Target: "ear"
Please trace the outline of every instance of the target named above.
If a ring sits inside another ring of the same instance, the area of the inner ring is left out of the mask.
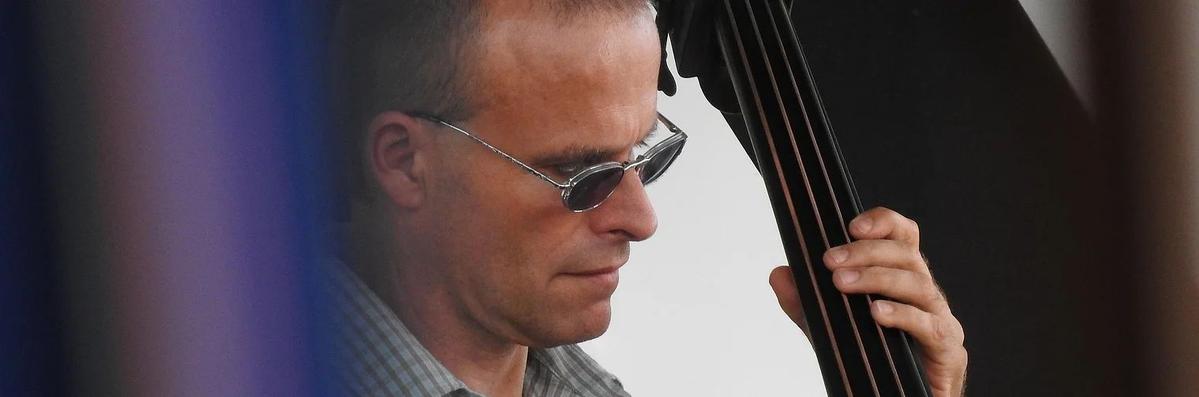
[[[426,194],[426,182],[430,149],[430,127],[420,119],[400,112],[388,111],[376,115],[369,125],[369,159],[372,173],[380,188],[398,208],[415,208],[421,206]]]

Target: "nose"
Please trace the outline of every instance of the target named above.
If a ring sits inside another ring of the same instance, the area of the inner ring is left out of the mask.
[[[639,241],[647,239],[653,235],[657,227],[656,215],[637,172],[630,169],[608,199],[598,207],[586,213],[590,218],[592,228],[597,233],[617,236],[632,241]]]

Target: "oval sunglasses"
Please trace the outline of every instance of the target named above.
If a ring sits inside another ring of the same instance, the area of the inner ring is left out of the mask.
[[[680,154],[687,137],[683,131],[659,112],[656,117],[672,134],[631,161],[619,162],[614,161],[600,163],[586,167],[569,178],[565,183],[559,182],[490,144],[474,134],[439,118],[427,115],[414,115],[461,133],[527,171],[561,190],[562,201],[566,208],[573,212],[583,212],[598,207],[613,193],[627,171],[631,169],[636,170],[643,186],[658,179]]]

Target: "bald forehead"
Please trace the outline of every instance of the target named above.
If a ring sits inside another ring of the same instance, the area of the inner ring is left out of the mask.
[[[496,8],[489,8],[483,19],[476,66],[482,91],[481,105],[485,107],[531,106],[536,107],[545,102],[576,101],[634,96],[645,91],[646,84],[656,85],[658,59],[660,51],[652,13],[620,14],[598,12],[593,16],[566,23],[550,8],[533,5],[539,1],[496,2]],[[583,108],[607,107],[612,103],[578,104]],[[584,93],[600,95],[578,95]]]
[[[644,0],[487,0],[483,2],[488,12],[496,16],[502,16],[544,14],[564,24],[575,22],[579,19],[606,18],[626,19],[638,16],[652,16],[652,7],[648,1]]]

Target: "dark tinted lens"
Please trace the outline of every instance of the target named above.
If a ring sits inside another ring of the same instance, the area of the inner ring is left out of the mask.
[[[574,211],[586,210],[594,207],[606,199],[620,182],[624,173],[623,169],[617,166],[611,168],[599,170],[580,179],[569,192],[566,201],[568,208]]]
[[[680,141],[658,153],[649,161],[645,163],[639,174],[643,184],[647,184],[652,182],[662,175],[677,157],[681,151],[684,141]]]

